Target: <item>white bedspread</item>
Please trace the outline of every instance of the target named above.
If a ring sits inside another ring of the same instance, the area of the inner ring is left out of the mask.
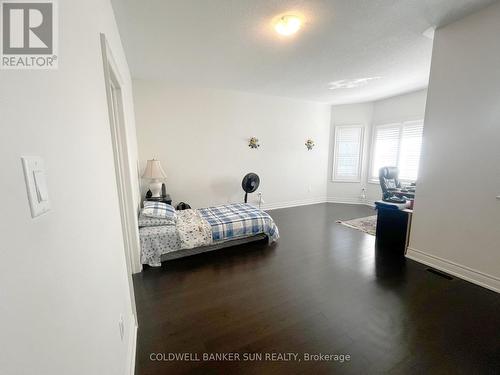
[[[201,215],[197,210],[191,209],[178,211],[177,229],[182,249],[191,249],[197,247],[206,246],[212,244],[212,233],[211,226]]]
[[[201,215],[197,210],[190,209],[188,210],[177,211],[177,221],[176,225],[153,226],[143,227],[139,229],[141,246],[141,263],[153,266],[161,266],[161,255],[174,251],[209,245],[213,243],[211,226]]]

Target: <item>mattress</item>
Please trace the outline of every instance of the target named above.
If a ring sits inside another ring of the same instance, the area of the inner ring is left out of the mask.
[[[271,217],[266,213],[248,204],[231,204],[203,209],[178,211],[177,223],[173,225],[146,226],[139,229],[141,248],[141,263],[153,266],[160,266],[162,260],[173,259],[182,256],[187,256],[220,248],[266,238],[271,242],[277,241],[279,237],[278,229]]]
[[[248,236],[244,236],[228,240],[223,240],[213,241],[213,244],[193,249],[182,249],[182,244],[177,230],[174,225],[165,226],[145,227],[139,229],[141,248],[141,263],[156,267],[161,265],[161,261],[164,261],[197,254],[255,241],[267,238],[266,234],[260,234]]]
[[[244,244],[261,240],[267,240],[267,235],[262,233],[256,235],[228,240],[223,240],[215,242],[211,245],[190,249],[181,250],[169,252],[165,253],[161,255],[161,261],[166,261],[189,256],[222,249],[227,247],[236,246]]]

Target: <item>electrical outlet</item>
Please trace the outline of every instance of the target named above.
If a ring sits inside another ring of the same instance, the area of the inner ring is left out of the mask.
[[[121,341],[123,341],[124,337],[124,324],[123,317],[124,316],[120,315],[120,318],[118,323],[120,335]]]

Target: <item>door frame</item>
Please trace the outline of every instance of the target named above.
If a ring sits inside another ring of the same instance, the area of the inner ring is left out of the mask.
[[[132,311],[135,324],[137,327],[137,317],[134,291],[133,286],[132,274],[142,270],[142,266],[138,266],[139,242],[139,237],[137,225],[137,213],[134,207],[134,197],[131,180],[131,174],[124,109],[123,92],[122,93],[123,81],[116,63],[106,38],[105,34],[101,33],[100,37],[104,71],[105,85],[109,116],[111,139],[112,143],[116,182],[123,239],[124,249]]]

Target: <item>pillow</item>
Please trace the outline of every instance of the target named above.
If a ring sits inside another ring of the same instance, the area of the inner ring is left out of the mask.
[[[176,225],[176,221],[170,218],[155,218],[144,216],[141,211],[141,213],[138,219],[138,225],[140,228],[145,227],[165,226],[168,225]]]
[[[162,202],[146,201],[144,203],[144,207],[141,212],[143,216],[154,218],[176,220],[176,214],[175,210],[172,206]]]

